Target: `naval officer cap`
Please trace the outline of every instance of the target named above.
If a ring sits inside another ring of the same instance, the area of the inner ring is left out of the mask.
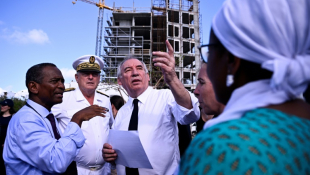
[[[100,57],[92,55],[85,55],[78,58],[78,59],[74,61],[72,65],[74,69],[78,72],[89,71],[101,73],[101,69],[103,69],[104,63],[102,59]]]

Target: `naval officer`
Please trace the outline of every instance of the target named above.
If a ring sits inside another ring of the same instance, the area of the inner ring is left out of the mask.
[[[59,122],[61,130],[64,131],[66,128],[74,113],[86,107],[93,105],[97,105],[103,107],[108,108],[109,112],[105,114],[105,117],[95,117],[88,121],[83,122],[81,128],[86,139],[86,142],[75,159],[77,165],[78,175],[90,174],[97,175],[106,174],[109,169],[104,166],[105,162],[101,156],[102,146],[107,140],[109,129],[113,122],[113,116],[111,108],[110,100],[108,96],[96,90],[100,80],[100,73],[104,64],[103,60],[99,57],[91,55],[85,55],[73,62],[73,67],[77,72],[75,78],[79,88],[73,88],[67,89],[63,96],[63,101],[61,104],[53,106],[52,111]]]

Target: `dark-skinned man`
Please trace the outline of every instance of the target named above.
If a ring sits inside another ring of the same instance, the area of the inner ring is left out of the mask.
[[[99,116],[104,117],[106,112],[105,108],[94,105],[83,109],[74,114],[66,129],[63,133],[59,132],[58,124],[51,112],[52,106],[62,102],[64,88],[64,79],[59,69],[54,64],[48,63],[42,63],[31,67],[26,74],[26,85],[28,89],[29,95],[26,105],[21,108],[13,117],[9,124],[5,143],[3,156],[6,166],[7,174],[32,174],[40,175],[43,174],[57,174],[65,172],[67,168],[76,156],[86,141],[81,129],[82,122],[90,119],[95,116]]]

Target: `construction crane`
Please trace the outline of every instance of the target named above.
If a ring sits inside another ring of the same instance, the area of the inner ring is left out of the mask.
[[[100,56],[101,56],[102,41],[102,37],[103,23],[104,9],[112,10],[114,11],[123,12],[122,10],[118,9],[114,9],[105,5],[104,0],[99,0],[99,2],[97,3],[91,0],[76,0],[72,2],[73,4],[77,3],[75,1],[80,1],[95,5],[98,7],[99,7],[99,12],[97,26],[96,46],[95,55]]]

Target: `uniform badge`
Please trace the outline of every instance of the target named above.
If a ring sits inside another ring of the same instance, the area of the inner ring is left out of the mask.
[[[95,60],[95,58],[96,57],[92,56],[89,58],[89,62],[92,64],[94,64]]]

